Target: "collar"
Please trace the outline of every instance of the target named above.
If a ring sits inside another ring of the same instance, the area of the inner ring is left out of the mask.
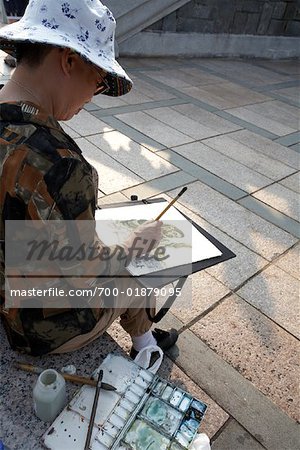
[[[49,128],[55,129],[63,132],[62,128],[56,119],[38,106],[31,102],[27,101],[20,101],[18,102],[8,102],[0,103],[0,120],[3,121],[23,123],[35,123],[39,125],[45,126]]]

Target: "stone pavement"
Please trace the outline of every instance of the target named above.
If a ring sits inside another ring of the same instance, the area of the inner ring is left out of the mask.
[[[192,308],[172,309],[163,320],[163,326],[174,326],[180,330],[178,345],[169,352],[160,370],[160,374],[171,379],[208,403],[209,408],[201,429],[211,437],[213,450],[295,450],[299,448],[299,433],[296,423],[299,419],[299,205],[299,64],[294,60],[146,59],[124,59],[120,62],[127,68],[135,84],[132,93],[120,98],[95,97],[78,116],[62,126],[77,141],[87,158],[98,170],[100,177],[100,204],[127,201],[133,193],[142,198],[162,196],[169,199],[177,194],[182,185],[189,188],[177,207],[236,253],[236,258],[193,275],[192,280]],[[16,356],[9,349],[4,338],[1,363],[3,390],[1,434],[13,449],[41,449],[39,439],[46,427],[32,413],[31,395],[34,379],[32,375],[15,371],[11,365]],[[69,355],[25,359],[43,367],[60,367],[69,363],[75,364],[81,374],[88,374],[109,351],[128,351],[131,342],[116,322],[106,335],[86,348]],[[8,77],[10,71],[4,67],[3,79]],[[70,396],[76,388],[68,386]]]

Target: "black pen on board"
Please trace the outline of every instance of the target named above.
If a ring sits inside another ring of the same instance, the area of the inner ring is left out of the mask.
[[[168,210],[179,198],[179,196],[180,198],[185,191],[186,193],[187,187],[184,187],[179,193],[165,208],[155,219],[155,221],[158,221]]]

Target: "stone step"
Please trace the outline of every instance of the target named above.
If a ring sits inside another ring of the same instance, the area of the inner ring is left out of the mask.
[[[190,1],[191,0],[126,0],[126,2],[121,2],[118,0],[106,0],[105,3],[108,8],[112,11],[117,21],[116,38],[118,43],[124,42],[128,39],[157,21],[168,15]]]
[[[3,0],[0,0],[0,27],[2,24],[6,24],[8,23],[7,18],[6,12],[4,6]]]

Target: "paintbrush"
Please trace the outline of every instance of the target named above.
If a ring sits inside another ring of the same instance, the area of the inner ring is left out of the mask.
[[[59,372],[67,382],[68,381],[78,384],[86,384],[95,387],[97,386],[97,380],[94,380],[86,377],[68,374],[63,373]],[[42,373],[46,369],[35,366],[31,364],[19,362],[18,361],[14,363],[14,367],[33,373],[38,374]],[[101,383],[101,388],[105,390],[112,391],[116,390],[117,389],[113,386],[107,383]]]
[[[96,389],[90,418],[86,440],[84,450],[89,450],[90,446],[90,443],[93,429],[94,423],[100,392],[102,379],[103,377],[103,370],[100,370],[99,372]]]
[[[168,210],[182,195],[187,189],[187,187],[184,187],[179,193],[165,208],[155,219],[155,221],[158,221]]]

